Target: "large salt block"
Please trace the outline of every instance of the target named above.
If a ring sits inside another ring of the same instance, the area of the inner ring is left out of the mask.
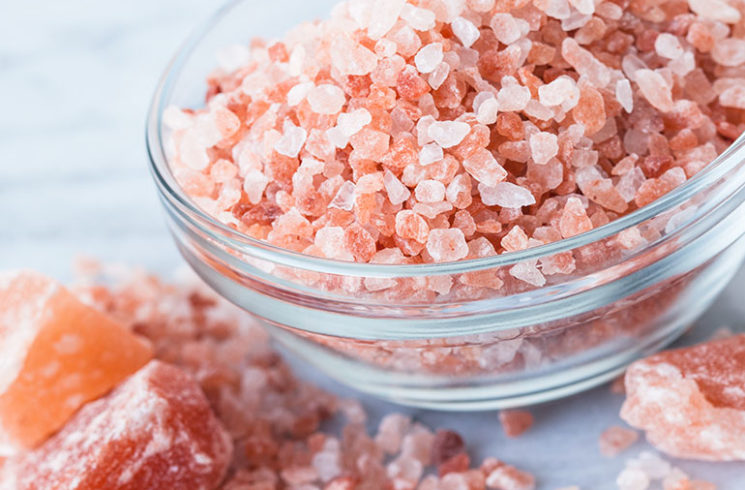
[[[64,425],[71,415],[85,403],[102,395],[145,364],[152,356],[151,346],[124,327],[101,313],[83,304],[71,293],[54,281],[33,272],[0,273],[0,455],[10,455],[22,448],[34,447]]]
[[[627,397],[621,411],[621,417],[631,425],[646,431],[648,440],[659,449],[673,456],[716,461],[745,460],[745,334],[688,348],[663,352],[632,364],[625,377]]]
[[[90,490],[98,489],[121,490],[162,489],[215,489],[224,477],[232,455],[232,440],[215,416],[197,382],[188,374],[174,366],[153,360],[106,397],[86,405],[57,433],[37,449],[17,455],[8,460],[0,476],[0,489],[28,490],[45,489]]]

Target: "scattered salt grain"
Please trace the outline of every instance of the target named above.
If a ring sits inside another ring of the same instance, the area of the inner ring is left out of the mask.
[[[624,451],[638,440],[639,434],[634,430],[616,426],[612,426],[605,430],[601,435],[599,439],[599,447],[602,454],[607,457],[614,457]]]

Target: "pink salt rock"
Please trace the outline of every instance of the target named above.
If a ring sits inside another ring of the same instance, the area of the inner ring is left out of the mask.
[[[518,437],[528,430],[533,424],[534,419],[530,412],[523,410],[502,410],[499,414],[499,419],[505,433],[509,437]]]
[[[637,441],[639,436],[636,431],[622,427],[616,426],[612,426],[605,430],[601,435],[599,439],[599,448],[601,453],[607,457],[613,457],[621,453]]]
[[[436,262],[450,262],[460,260],[464,258],[468,255],[468,247],[466,243],[464,233],[459,229],[455,228],[453,229],[435,229],[430,231],[427,241],[426,248],[429,253]]]
[[[11,488],[19,490],[43,488],[63,488],[73,490],[167,488],[215,488],[224,477],[232,455],[232,441],[213,413],[200,387],[192,377],[179,369],[159,361],[152,361],[109,395],[82,408],[62,430],[37,449],[9,459],[0,474],[0,488]]]
[[[142,366],[153,356],[150,344],[104,314],[82,303],[58,283],[34,272],[20,272],[0,274],[0,356],[2,367],[0,374],[0,454],[11,454],[22,448],[34,447],[60,428],[83,404],[104,394]]]
[[[536,485],[535,479],[533,475],[512,466],[499,462],[497,466],[487,476],[485,481],[487,488],[502,490],[533,490]]]
[[[745,392],[741,389],[745,382],[745,334],[710,342],[696,346],[663,352],[632,364],[625,377],[627,397],[621,411],[621,417],[632,426],[645,430],[649,441],[662,451],[677,457],[717,461],[745,460]]]
[[[563,238],[568,238],[591,230],[593,226],[580,199],[575,197],[572,197],[567,200],[559,222],[559,229]]]

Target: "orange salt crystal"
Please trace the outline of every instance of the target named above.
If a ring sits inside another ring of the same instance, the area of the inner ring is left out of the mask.
[[[53,488],[74,490],[115,489],[120,490],[194,488],[215,488],[223,479],[232,455],[232,443],[228,434],[213,413],[200,387],[192,377],[176,367],[157,361],[152,361],[109,395],[82,408],[62,430],[37,449],[11,458],[0,472],[0,488],[26,489]]]
[[[659,449],[673,456],[716,461],[745,460],[745,393],[742,389],[745,384],[745,334],[714,341],[692,347],[663,352],[632,364],[625,377],[627,397],[621,411],[621,417],[632,426],[645,430],[648,440]]]
[[[509,437],[518,437],[530,428],[533,424],[534,419],[530,412],[523,410],[502,410],[499,414],[499,419],[505,433]]]
[[[11,454],[22,448],[34,447],[60,428],[81,405],[104,394],[147,362],[153,355],[148,343],[105,315],[82,303],[57,282],[33,272],[17,272],[0,275],[0,422],[0,453]]]

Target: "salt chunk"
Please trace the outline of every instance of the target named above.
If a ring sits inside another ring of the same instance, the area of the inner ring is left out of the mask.
[[[477,186],[483,203],[489,206],[495,205],[500,207],[518,209],[524,206],[532,205],[536,203],[535,198],[529,190],[515,184],[507,182],[500,182],[493,186],[489,186],[481,183]]]
[[[517,279],[537,287],[541,287],[545,285],[546,281],[545,276],[537,269],[537,260],[532,260],[530,261],[524,261],[520,262],[509,269],[509,274]]]
[[[526,87],[516,84],[505,86],[503,81],[503,86],[499,91],[497,97],[498,105],[501,111],[506,112],[513,112],[522,111],[527,105],[531,98],[530,90]]]
[[[401,12],[401,18],[408,23],[410,27],[418,31],[427,31],[434,28],[436,24],[435,14],[431,10],[415,6],[409,3],[406,3]]]
[[[377,65],[378,59],[374,52],[349,38],[344,36],[338,36],[334,40],[330,50],[332,63],[335,68],[343,75],[366,75],[372,72]]]
[[[681,57],[685,52],[677,36],[669,33],[660,33],[655,41],[655,50],[659,56],[673,60]]]
[[[423,146],[433,141],[432,137],[429,134],[429,127],[437,121],[434,117],[427,115],[419,119],[416,124],[417,143],[421,146]]]
[[[414,59],[417,70],[421,73],[431,73],[443,60],[443,47],[441,43],[437,42],[436,43],[432,43],[425,46],[419,50]]]
[[[175,130],[188,129],[192,124],[192,116],[179,108],[175,106],[168,106],[163,112],[162,117],[163,125],[169,129]]]
[[[725,0],[688,0],[688,4],[693,12],[706,19],[722,22],[726,24],[734,24],[739,23],[742,17],[739,11]]]
[[[592,230],[593,225],[590,219],[587,215],[585,208],[581,200],[576,197],[570,197],[567,201],[562,212],[559,223],[559,230],[563,238],[569,238],[580,234]]]
[[[450,262],[460,260],[464,258],[468,255],[468,247],[463,233],[460,229],[455,228],[451,229],[434,229],[430,231],[427,241],[426,246],[427,251],[436,262]]]
[[[582,14],[587,15],[591,15],[595,13],[596,6],[595,5],[596,2],[593,0],[569,0],[569,2],[576,10]]]
[[[722,92],[719,97],[719,103],[724,107],[729,107],[739,109],[745,109],[745,86],[732,86]]]
[[[401,13],[403,8],[406,4],[406,0],[376,0],[370,11],[367,23],[367,32],[369,37],[374,40],[378,40],[388,33],[393,28]]]
[[[614,457],[628,448],[638,440],[639,435],[636,431],[622,427],[616,426],[611,426],[602,433],[599,439],[599,448],[601,453],[607,457]]]
[[[510,490],[534,490],[535,486],[535,480],[533,476],[512,466],[500,462],[487,476],[485,481],[487,488]]]
[[[312,110],[318,114],[331,115],[339,113],[346,102],[346,97],[342,89],[335,85],[331,84],[323,84],[310,89],[307,95],[308,102]]]
[[[644,472],[636,468],[626,468],[617,476],[616,483],[619,490],[648,490],[650,483],[650,479]]]
[[[580,92],[574,80],[566,75],[562,75],[551,82],[547,84],[538,87],[539,101],[546,106],[550,107],[563,105],[565,102],[574,101],[571,107],[564,107],[565,110],[571,109],[577,102],[580,96]]]
[[[12,454],[20,449],[35,447],[61,427],[83,404],[104,394],[145,364],[153,355],[149,344],[106,315],[82,303],[60,284],[32,271],[0,274],[0,413],[0,456]]]
[[[671,112],[674,108],[671,87],[665,79],[659,72],[648,69],[640,69],[635,74],[635,80],[638,84],[642,94],[653,107],[663,112]]]
[[[430,124],[427,130],[428,136],[443,148],[450,148],[459,144],[467,136],[471,129],[470,124],[460,121],[437,121]]]
[[[490,22],[490,26],[494,32],[498,40],[502,43],[508,45],[512,44],[522,37],[522,33],[516,20],[510,13],[496,13],[492,18]]]
[[[561,52],[564,58],[580,75],[586,77],[589,82],[596,88],[604,88],[610,82],[611,74],[610,69],[596,58],[591,52],[583,48],[573,38],[569,37],[562,42]]]
[[[354,261],[354,256],[348,251],[344,245],[345,241],[345,229],[339,226],[327,226],[317,230],[314,240],[314,244],[326,258],[339,260]]]
[[[530,136],[529,142],[533,160],[539,165],[543,165],[547,163],[558,154],[559,149],[557,136],[554,134],[546,132],[540,132]]]
[[[745,64],[745,39],[737,38],[727,38],[716,42],[711,52],[712,59],[723,66],[734,67]]]
[[[469,48],[476,42],[480,36],[480,32],[477,26],[468,20],[462,17],[458,17],[452,21],[451,27],[454,33],[464,47]]]
[[[304,128],[295,126],[293,123],[287,120],[284,125],[282,137],[274,144],[274,150],[281,154],[290,157],[297,157],[307,138],[307,132]]]
[[[243,178],[243,188],[249,200],[253,204],[257,204],[262,200],[263,194],[269,182],[269,178],[262,172],[256,169],[249,169]]]
[[[436,90],[440,88],[447,78],[451,70],[450,65],[446,62],[441,62],[430,74],[428,78],[428,82],[431,87]]]
[[[632,89],[629,80],[625,79],[620,79],[622,80],[617,81],[615,89],[615,96],[617,100],[628,114],[633,111],[634,103]]]
[[[434,143],[429,143],[422,147],[419,153],[419,161],[420,165],[425,166],[429,165],[436,162],[441,161],[444,157],[444,153],[442,147],[436,143],[432,142]]]
[[[201,388],[193,377],[178,368],[159,361],[152,361],[129,378],[106,397],[88,404],[77,412],[64,428],[40,447],[8,460],[0,472],[0,488],[27,489],[115,489],[137,489],[218,488],[226,473],[232,457],[233,445],[230,436],[213,412]],[[90,366],[90,373],[97,372],[97,366]],[[43,406],[47,411],[56,407]],[[107,351],[100,345],[99,352]],[[92,339],[96,339],[96,333],[91,333]]]
[[[340,187],[336,194],[329,205],[328,207],[340,209],[347,211],[351,211],[354,207],[355,193],[356,188],[355,184],[350,181],[345,181]]]
[[[423,180],[418,183],[415,189],[415,197],[419,202],[428,203],[436,203],[444,200],[446,191],[444,184],[436,180],[429,179]]]
[[[348,138],[356,134],[366,126],[371,123],[372,117],[369,111],[363,107],[350,112],[340,114],[337,120],[337,126],[343,135]]]
[[[497,161],[489,150],[482,148],[475,151],[462,162],[465,170],[477,180],[487,186],[494,186],[499,182],[503,181],[507,176],[507,172]]]
[[[247,46],[240,44],[232,44],[219,49],[216,54],[218,66],[227,73],[231,73],[248,64],[251,58],[250,50]]]
[[[496,98],[493,96],[483,102],[478,106],[476,118],[479,123],[486,125],[490,125],[496,123],[498,115],[498,103]]]
[[[287,104],[293,107],[301,103],[306,97],[310,91],[315,85],[311,82],[306,82],[304,83],[300,83],[294,86],[288,91],[287,96]]]
[[[404,185],[401,182],[395,175],[388,170],[386,170],[383,177],[384,185],[388,195],[389,200],[392,204],[397,205],[403,203],[410,197],[411,193],[409,189]]]

